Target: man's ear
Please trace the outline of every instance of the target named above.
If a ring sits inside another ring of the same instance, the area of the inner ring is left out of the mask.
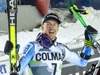
[[[43,24],[41,24],[41,28],[43,31]]]

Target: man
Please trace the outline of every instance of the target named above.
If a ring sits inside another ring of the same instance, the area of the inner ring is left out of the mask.
[[[42,28],[42,32],[38,34],[38,35],[35,41],[29,42],[25,48],[23,53],[19,62],[20,66],[20,69],[18,73],[21,74],[27,65],[29,65],[29,67],[30,67],[33,74],[34,75],[61,75],[62,68],[62,64],[64,60],[82,67],[86,66],[87,63],[90,58],[91,54],[91,48],[94,41],[94,37],[95,35],[93,34],[97,34],[97,31],[93,28],[91,26],[87,26],[86,30],[85,31],[85,42],[84,46],[80,55],[76,54],[75,52],[71,52],[64,44],[57,42],[57,38],[56,35],[59,29],[59,25],[61,22],[59,18],[56,14],[52,13],[48,13],[50,14],[45,15],[42,21],[41,28]]]

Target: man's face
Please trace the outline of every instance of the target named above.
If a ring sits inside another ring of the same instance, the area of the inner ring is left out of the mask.
[[[42,28],[43,33],[46,33],[52,41],[53,40],[54,40],[58,31],[59,27],[58,23],[56,22],[58,21],[52,20],[47,20],[47,21],[43,23]]]

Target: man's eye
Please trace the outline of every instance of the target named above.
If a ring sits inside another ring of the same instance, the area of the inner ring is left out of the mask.
[[[47,23],[47,25],[52,25],[49,23]]]

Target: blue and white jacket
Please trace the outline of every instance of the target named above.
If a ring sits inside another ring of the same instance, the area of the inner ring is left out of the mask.
[[[62,65],[63,61],[67,61],[71,63],[82,67],[86,66],[86,65],[88,61],[89,60],[86,60],[82,58],[77,54],[76,53],[71,51],[64,45],[60,43],[56,42],[49,48],[45,48],[42,46],[36,41],[32,42],[29,42],[25,48],[24,51],[20,60],[20,65],[21,67],[19,73],[20,75],[28,64],[29,66],[30,67],[33,74],[34,75],[61,75],[62,67]],[[83,46],[83,52],[86,53],[84,52],[88,51],[89,56],[91,52],[91,48],[85,46],[84,48]]]

